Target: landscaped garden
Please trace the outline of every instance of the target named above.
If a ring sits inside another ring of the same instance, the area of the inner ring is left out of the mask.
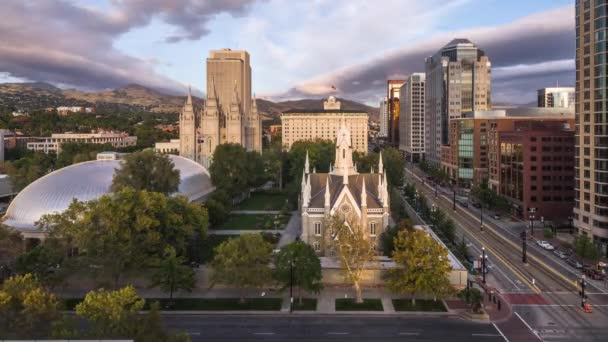
[[[226,221],[217,227],[213,227],[212,229],[223,230],[265,230],[284,229],[291,216],[285,215],[263,214],[264,215],[246,214],[231,214]]]
[[[146,300],[145,309],[149,309],[150,305],[154,302],[158,301],[162,309],[190,311],[236,311],[241,310],[280,311],[282,303],[282,298],[248,298],[242,303],[239,298],[174,298],[172,301],[167,298],[152,298]],[[64,307],[68,310],[74,310],[75,306],[82,301],[82,298],[64,299]]]
[[[356,303],[355,298],[340,298],[335,300],[335,307],[336,311],[383,311],[383,307],[382,303],[380,299],[363,299],[363,303]]]
[[[278,211],[282,209],[285,205],[287,199],[287,195],[283,193],[257,192],[253,192],[250,197],[246,199],[237,206],[234,210],[245,210],[268,211]]]
[[[442,301],[438,300],[438,301],[423,299],[417,299],[413,305],[411,299],[393,299],[392,301],[395,311],[415,311],[438,312],[446,312],[447,310],[444,305]]]

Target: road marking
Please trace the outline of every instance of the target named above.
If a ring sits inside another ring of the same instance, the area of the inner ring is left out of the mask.
[[[350,333],[346,332],[328,332],[327,335],[347,335]]]
[[[530,325],[524,320],[523,319],[517,312],[514,312],[515,314],[526,326],[538,339],[542,341],[541,337],[540,337],[536,331],[532,329]]]
[[[472,336],[476,336],[489,337],[496,337],[501,336],[503,335],[497,334],[480,333],[473,333]]]
[[[255,333],[251,333],[254,335],[274,335],[274,332],[253,332]]]
[[[420,333],[414,332],[400,332],[399,335],[412,336],[416,336],[420,335]]]
[[[202,334],[199,332],[187,332],[188,335],[191,335],[198,336]]]
[[[495,323],[492,323],[492,324],[497,331],[499,332],[500,336],[502,336],[505,341],[509,342],[509,341],[503,333],[498,327]]]

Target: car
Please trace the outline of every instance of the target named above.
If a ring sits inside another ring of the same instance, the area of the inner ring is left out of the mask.
[[[582,269],[583,267],[583,265],[575,259],[571,258],[567,259],[566,258],[566,263],[572,266],[577,269]]]
[[[498,214],[494,214],[493,217],[494,219],[499,220],[501,219],[501,216]]]
[[[588,277],[594,280],[604,280],[606,276],[596,270],[592,267],[583,267],[583,273]]]
[[[555,247],[549,243],[548,242],[542,247],[546,250],[551,251],[555,250]]]
[[[563,251],[559,250],[555,250],[553,253],[561,259],[566,259],[568,256]]]
[[[548,242],[543,240],[538,240],[537,239],[536,244],[539,246],[543,248],[544,248],[544,246],[548,244]]]
[[[472,202],[473,207],[480,209],[481,207],[481,203],[479,202]]]

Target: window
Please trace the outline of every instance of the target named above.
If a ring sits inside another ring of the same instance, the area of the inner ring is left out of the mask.
[[[331,257],[335,257],[336,255],[336,251],[332,248],[329,253],[330,258]]]
[[[315,252],[319,252],[321,250],[320,247],[320,243],[318,242],[313,242],[313,250],[314,248]]]
[[[321,222],[314,222],[314,235],[319,236],[321,235]]]
[[[370,225],[370,236],[376,236],[376,226],[377,226],[376,222],[371,222]]]

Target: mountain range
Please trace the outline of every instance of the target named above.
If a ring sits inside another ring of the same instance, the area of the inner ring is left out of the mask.
[[[62,89],[43,82],[31,82],[29,83],[8,83],[0,84],[0,106],[12,110],[32,111],[49,107],[68,106],[83,106],[96,107],[98,112],[117,111],[123,110],[132,111],[171,112],[179,112],[185,101],[185,96],[178,96],[166,94],[137,84],[131,84],[120,88],[93,92],[71,89]],[[321,109],[323,98],[318,99],[307,99],[276,102],[264,99],[258,99],[258,108],[264,119],[278,121],[281,112],[290,109]],[[378,121],[379,108],[369,106],[351,100],[339,98],[342,103],[342,109],[360,110],[370,113],[370,121]],[[203,100],[197,97],[193,97],[194,102],[199,106],[203,104]]]

